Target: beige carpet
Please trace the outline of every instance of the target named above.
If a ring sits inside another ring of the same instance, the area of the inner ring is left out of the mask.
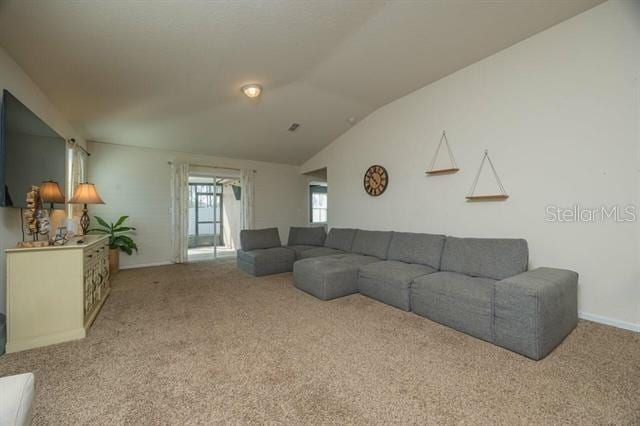
[[[363,423],[640,424],[640,335],[584,321],[546,360],[536,362],[357,294],[325,303],[293,288],[290,273],[256,279],[236,270],[233,261],[222,261],[122,271],[114,278],[112,293],[87,339],[0,357],[0,376],[33,370],[37,385],[35,424],[194,424],[219,423]]]

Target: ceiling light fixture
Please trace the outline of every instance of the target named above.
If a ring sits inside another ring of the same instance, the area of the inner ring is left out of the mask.
[[[242,85],[242,90],[245,95],[250,98],[255,98],[261,95],[262,87],[260,84],[251,83],[253,84],[247,84],[243,86]]]

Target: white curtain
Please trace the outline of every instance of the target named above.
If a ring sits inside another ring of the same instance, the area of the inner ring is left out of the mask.
[[[188,220],[189,198],[189,164],[174,164],[172,167],[172,211],[173,233],[173,259],[175,263],[184,263],[188,261]]]
[[[76,143],[70,143],[69,146],[68,170],[67,199],[70,199],[73,195],[76,188],[80,183],[84,183],[87,179],[86,172],[87,155],[85,151],[80,148]],[[67,204],[67,213],[69,217],[78,216],[82,214],[82,205],[76,204]]]
[[[254,229],[254,203],[255,181],[255,171],[250,169],[241,169],[241,200],[242,204],[241,217],[241,229]]]

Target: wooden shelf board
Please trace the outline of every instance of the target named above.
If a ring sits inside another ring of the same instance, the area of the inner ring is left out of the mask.
[[[510,197],[506,194],[498,194],[496,195],[480,195],[466,196],[467,201],[503,201]]]
[[[430,170],[426,171],[427,176],[428,175],[436,175],[451,174],[455,173],[460,170],[458,169],[460,168],[450,168],[446,169]]]

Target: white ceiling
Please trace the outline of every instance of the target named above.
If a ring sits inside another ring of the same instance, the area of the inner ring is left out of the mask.
[[[378,107],[592,7],[602,0],[495,0],[405,1],[290,0],[168,1],[0,1],[0,43],[86,139],[115,143],[299,165],[349,128],[348,118],[361,119]],[[239,87],[246,82],[262,82],[264,89],[263,96],[254,102],[243,96]],[[286,130],[293,121],[302,125],[294,134]]]

